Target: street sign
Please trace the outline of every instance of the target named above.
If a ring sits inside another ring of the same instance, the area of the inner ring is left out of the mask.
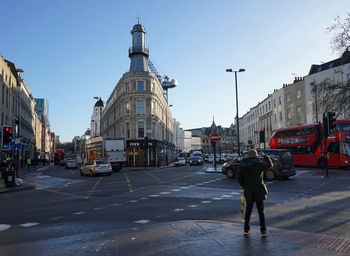
[[[213,133],[213,135],[212,133],[210,137],[211,141],[216,141],[220,140],[220,138],[219,134]]]

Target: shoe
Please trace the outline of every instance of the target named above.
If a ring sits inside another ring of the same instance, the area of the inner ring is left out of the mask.
[[[261,231],[261,236],[262,238],[266,238],[267,236],[267,232],[265,231]]]
[[[244,232],[244,236],[250,236],[250,231],[249,230],[245,230]]]

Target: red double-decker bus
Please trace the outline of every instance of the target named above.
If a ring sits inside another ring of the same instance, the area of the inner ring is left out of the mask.
[[[333,133],[329,135],[328,140],[324,141],[322,124],[312,124],[279,129],[272,134],[269,145],[273,149],[289,149],[292,153],[295,166],[301,166],[322,167],[325,163],[321,156],[321,154],[325,152],[325,145],[327,146],[327,150],[329,153],[328,167],[338,167],[343,168],[350,167],[350,120],[336,120],[336,127]]]

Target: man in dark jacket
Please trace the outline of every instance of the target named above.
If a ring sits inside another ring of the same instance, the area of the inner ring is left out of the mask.
[[[241,160],[239,167],[239,172],[238,179],[239,183],[244,190],[244,196],[246,200],[245,222],[244,225],[244,235],[249,236],[250,234],[250,228],[249,224],[254,202],[256,202],[257,209],[259,214],[260,228],[262,237],[267,237],[266,229],[264,211],[264,205],[263,201],[266,199],[268,192],[263,180],[265,171],[271,168],[273,164],[269,156],[266,155],[261,152],[259,156],[256,150],[251,150],[247,152],[247,157]]]

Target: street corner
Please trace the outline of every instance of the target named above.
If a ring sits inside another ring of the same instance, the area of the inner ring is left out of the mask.
[[[12,186],[7,186],[6,187],[5,182],[1,181],[0,184],[0,194],[6,193],[17,192],[22,191],[31,190],[35,189],[35,185],[30,183],[27,183],[26,181],[16,177],[15,182]]]

